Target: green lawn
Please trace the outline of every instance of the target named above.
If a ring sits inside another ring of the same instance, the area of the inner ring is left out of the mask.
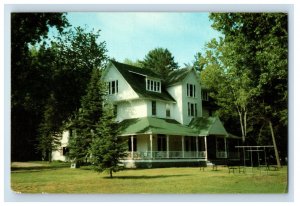
[[[278,171],[271,171],[259,170],[256,168],[246,168],[246,173],[228,173],[228,168],[219,166],[217,171],[214,171],[210,168],[206,168],[205,171],[200,171],[199,168],[169,168],[147,169],[138,169],[124,170],[114,174],[114,178],[108,178],[108,174],[98,173],[87,168],[74,169],[68,168],[66,164],[55,164],[39,163],[32,166],[21,166],[12,164],[11,181],[11,187],[13,191],[24,193],[107,193],[121,193],[132,194],[136,193],[167,194],[198,194],[205,193],[216,194],[223,193],[221,194],[244,193],[287,193],[287,168],[285,167]]]

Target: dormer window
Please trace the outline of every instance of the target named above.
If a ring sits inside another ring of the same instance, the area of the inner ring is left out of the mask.
[[[146,90],[149,91],[157,92],[161,92],[161,82],[157,80],[149,79],[147,77],[146,82]]]
[[[114,94],[118,93],[118,80],[114,80],[116,81],[112,81],[108,82],[108,89],[109,89],[108,93],[110,94]]]

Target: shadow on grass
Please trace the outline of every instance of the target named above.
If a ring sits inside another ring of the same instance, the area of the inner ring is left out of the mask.
[[[151,179],[164,178],[177,177],[190,176],[192,175],[188,175],[187,174],[183,175],[164,175],[148,176],[144,175],[138,176],[113,176],[112,178],[110,177],[102,177],[105,179]]]
[[[33,172],[33,171],[35,172],[47,170],[53,170],[62,168],[66,168],[70,167],[70,164],[61,164],[59,165],[55,165],[39,166],[33,166],[19,167],[15,166],[17,167],[12,166],[11,168],[11,172]]]

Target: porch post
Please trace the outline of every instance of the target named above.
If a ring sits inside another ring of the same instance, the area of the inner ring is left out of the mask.
[[[166,144],[167,148],[166,147],[167,150],[167,158],[169,158],[169,135],[166,136],[167,146]]]
[[[216,154],[216,158],[220,157],[219,156],[218,151],[218,138],[217,137],[213,137],[215,138],[215,142]]]
[[[199,157],[198,153],[199,153],[198,140],[198,136],[196,136],[196,157],[198,158]]]
[[[182,142],[182,158],[184,158],[184,136],[181,136]]]
[[[208,160],[207,147],[207,136],[204,137],[205,151],[205,160],[207,161]]]
[[[240,158],[240,148],[238,147],[238,157]],[[239,139],[237,139],[237,143],[239,145],[237,146],[241,146],[239,144]]]
[[[134,147],[133,149],[134,145],[134,139],[132,134],[131,137],[131,159],[133,159],[133,155]]]
[[[225,151],[225,158],[229,157],[228,156],[227,151],[227,144],[226,137],[224,137]]]
[[[153,152],[152,154],[153,150],[153,141],[152,134],[150,134],[150,157],[152,160],[153,156]]]

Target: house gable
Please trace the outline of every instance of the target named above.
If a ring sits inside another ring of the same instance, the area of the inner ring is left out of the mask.
[[[195,69],[181,69],[170,72],[170,78],[167,86],[167,90],[173,98],[177,100],[177,103],[174,108],[175,112],[175,119],[184,125],[188,125],[192,119],[192,118],[197,117],[201,117],[202,115],[201,87],[199,79]]]
[[[159,75],[150,70],[145,69],[124,64],[115,61],[111,61],[112,63],[117,69],[130,86],[140,98],[147,99],[157,100],[169,102],[176,102],[171,96],[164,88],[164,86],[160,83],[161,88],[159,92],[155,91],[151,91],[147,90],[147,80],[155,80],[160,81]]]
[[[220,135],[218,136],[228,136],[228,134],[222,123],[218,117],[202,117],[198,118],[194,118],[188,126],[198,131],[199,136]]]
[[[126,101],[139,98],[139,96],[127,81],[124,77],[115,66],[114,64],[109,64],[104,73],[102,78],[103,78],[104,81],[108,83],[114,81],[118,80],[118,92],[115,94],[113,94],[109,95],[109,99],[112,101]]]

